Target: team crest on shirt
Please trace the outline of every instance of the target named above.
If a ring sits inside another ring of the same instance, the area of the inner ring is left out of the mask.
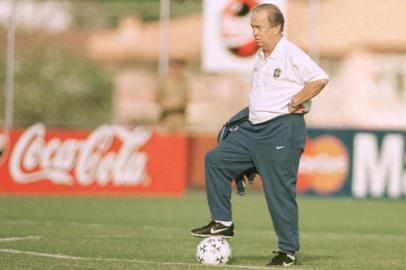
[[[280,68],[276,68],[274,71],[273,76],[275,78],[279,78],[281,74],[281,72],[282,72]]]

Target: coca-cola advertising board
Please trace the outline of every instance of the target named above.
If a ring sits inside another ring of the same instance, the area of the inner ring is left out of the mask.
[[[146,127],[137,127],[131,130],[117,125],[103,125],[92,131],[74,130],[47,130],[43,124],[36,124],[25,130],[13,130],[9,132],[2,132],[1,136],[0,175],[0,192],[7,193],[67,193],[90,194],[139,194],[162,195],[180,195],[184,193],[186,188],[187,154],[187,138],[182,135],[161,135]]]

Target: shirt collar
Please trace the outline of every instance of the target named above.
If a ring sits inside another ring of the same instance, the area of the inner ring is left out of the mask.
[[[267,57],[276,59],[281,58],[283,49],[284,48],[287,41],[287,40],[283,35],[280,40],[278,42],[271,54]],[[264,52],[262,48],[261,48],[260,52],[260,56],[264,59]]]

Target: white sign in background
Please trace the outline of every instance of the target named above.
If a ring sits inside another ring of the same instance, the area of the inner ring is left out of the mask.
[[[227,16],[225,10],[233,5],[237,5],[244,3],[251,4],[255,0],[205,0],[203,8],[203,50],[202,61],[203,69],[207,71],[216,72],[234,71],[243,72],[251,72],[255,53],[248,56],[240,56],[232,52],[229,47],[234,47],[242,46],[253,40],[249,13],[245,16]],[[285,25],[286,23],[286,0],[266,0],[264,1],[258,0],[257,3],[272,3],[278,6],[281,10],[285,17]],[[233,37],[227,38],[224,34],[225,31],[241,31],[237,38]]]

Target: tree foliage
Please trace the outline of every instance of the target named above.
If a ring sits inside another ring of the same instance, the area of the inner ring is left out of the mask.
[[[90,128],[110,121],[112,109],[112,82],[101,67],[87,61],[61,48],[47,48],[42,50],[38,50],[16,55],[14,94],[14,127],[26,127],[39,121],[50,127],[62,128],[66,127],[83,128]],[[4,98],[5,86],[5,64],[3,59],[0,76],[2,92],[0,99],[0,107],[4,108],[5,102]],[[4,119],[4,109],[0,113]]]

